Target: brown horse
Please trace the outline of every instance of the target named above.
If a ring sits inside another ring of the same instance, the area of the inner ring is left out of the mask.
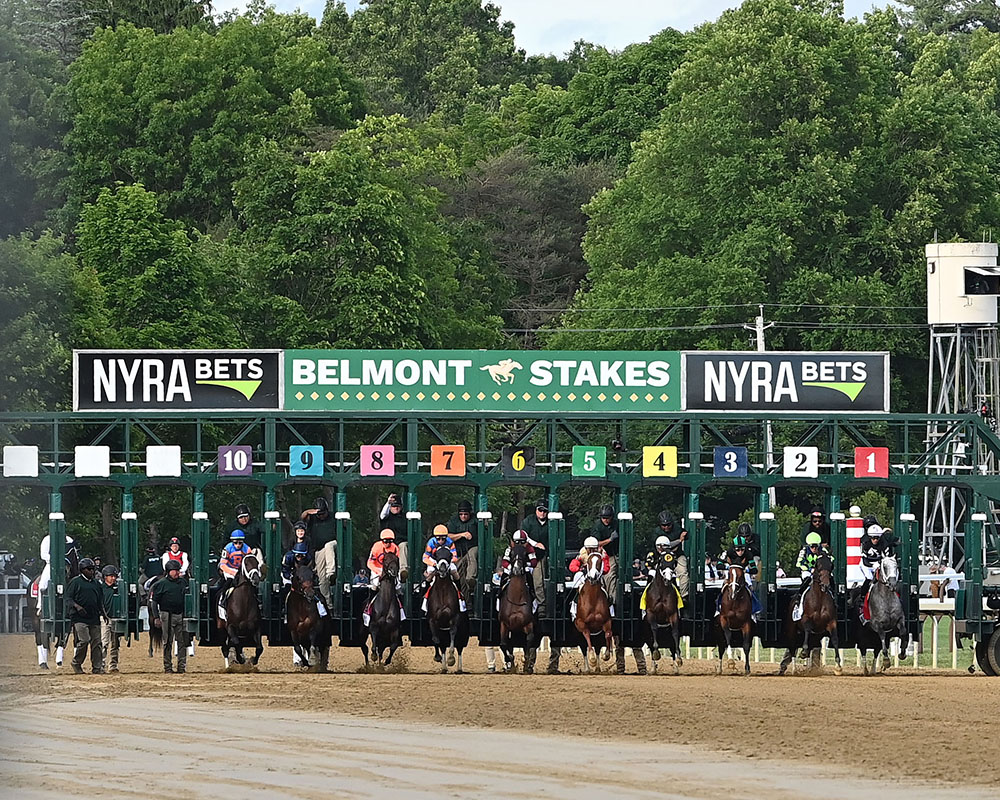
[[[678,603],[678,592],[673,582],[674,572],[670,566],[662,566],[653,571],[652,578],[645,592],[645,621],[647,643],[650,648],[655,673],[661,654],[661,644],[660,637],[663,635],[671,653],[675,675],[683,662],[680,653],[680,625]]]
[[[314,573],[310,565],[300,565],[293,574],[291,588],[286,600],[286,621],[294,649],[303,667],[325,673],[328,669],[331,642],[331,623],[329,613],[321,616],[318,596],[316,590]],[[311,665],[310,658],[315,660],[315,665]]]
[[[504,656],[504,670],[510,672],[514,667],[513,645],[512,635],[517,633],[522,634],[525,657],[523,670],[527,674],[533,673],[536,655],[535,634],[536,621],[533,609],[533,598],[529,591],[525,568],[526,550],[524,542],[516,542],[511,549],[511,572],[506,584],[501,591],[499,602],[500,648]]]
[[[56,667],[62,667],[65,647],[68,643],[72,625],[67,625],[65,630],[61,636],[54,636],[44,630],[43,619],[43,597],[47,590],[43,591],[38,590],[41,574],[34,579],[29,590],[32,608],[32,619],[36,645],[38,653],[38,665],[40,669],[48,669],[48,657],[50,648],[54,643],[56,651]],[[74,577],[80,574],[78,565],[80,559],[78,547],[74,544],[65,552],[65,580],[67,584]],[[50,609],[50,613],[55,615],[54,611]]]
[[[369,648],[367,642],[371,638],[371,651],[377,667],[390,666],[393,655],[402,643],[400,632],[401,622],[400,608],[396,590],[400,569],[398,557],[392,553],[384,555],[383,568],[374,597],[371,602],[367,626],[362,624],[362,642],[361,647],[367,668],[369,661]]]
[[[217,619],[218,628],[226,632],[227,642],[221,647],[227,670],[231,661],[241,664],[246,663],[243,653],[244,643],[254,642],[256,653],[251,659],[251,665],[256,666],[263,651],[260,611],[257,598],[257,589],[263,577],[263,567],[255,552],[243,558],[234,586],[225,602],[226,619]]]
[[[599,670],[598,651],[592,641],[592,637],[603,633],[604,661],[610,660],[611,654],[618,646],[613,634],[611,620],[610,601],[603,587],[603,555],[593,552],[588,558],[584,584],[579,589],[574,625],[585,641],[586,646],[580,646],[586,656],[585,669]]]
[[[457,656],[457,673],[463,673],[462,654],[470,639],[470,627],[467,613],[461,610],[459,591],[450,574],[451,551],[446,548],[439,548],[435,554],[436,564],[436,573],[430,588],[427,600],[427,619],[435,651],[434,660],[442,664],[442,672],[447,672],[448,667],[455,665]],[[444,641],[444,634],[448,634],[447,647]]]
[[[738,565],[731,565],[722,591],[718,623],[722,635],[719,640],[719,662],[716,674],[722,674],[724,656],[727,650],[732,647],[733,632],[739,631],[741,636],[741,645],[744,652],[744,675],[750,675],[750,660],[749,655],[754,633],[751,592],[746,582],[744,568]],[[728,668],[732,670],[736,664],[731,657],[728,662]]]
[[[832,593],[832,561],[824,556],[817,560],[811,583],[802,597],[802,617],[793,621],[794,604],[790,605],[786,622],[786,633],[788,647],[779,669],[779,675],[784,675],[790,662],[794,665],[794,654],[797,647],[802,646],[800,657],[808,661],[811,657],[813,667],[819,667],[820,647],[823,638],[828,638],[829,646],[834,650],[836,662],[835,675],[841,675],[842,667],[837,627],[837,609]]]

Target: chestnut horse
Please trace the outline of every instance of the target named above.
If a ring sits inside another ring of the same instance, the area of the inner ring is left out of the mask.
[[[832,561],[826,556],[817,559],[811,582],[802,598],[802,615],[800,619],[792,620],[795,604],[790,604],[786,624],[786,633],[788,648],[779,668],[779,675],[784,675],[790,662],[794,665],[795,649],[802,647],[800,658],[807,660],[811,657],[814,667],[819,666],[820,646],[823,638],[828,638],[830,647],[834,650],[836,662],[835,675],[841,675],[842,667],[837,626],[837,608],[832,593]]]
[[[584,583],[579,589],[574,625],[586,642],[586,647],[580,645],[586,657],[585,668],[599,669],[598,654],[599,650],[594,647],[591,637],[603,633],[604,638],[603,643],[605,650],[603,657],[605,661],[610,660],[612,651],[617,649],[617,643],[614,638],[611,621],[610,600],[603,587],[603,556],[598,553],[593,553],[588,556]]]
[[[744,568],[738,565],[730,565],[726,582],[723,586],[718,622],[722,635],[719,640],[719,662],[716,674],[722,674],[724,653],[732,646],[733,633],[739,631],[741,636],[741,645],[744,652],[744,675],[750,675],[750,660],[749,655],[754,632],[751,591],[746,582]],[[735,669],[735,661],[731,657],[728,662],[729,669]]]
[[[510,672],[514,667],[514,649],[513,634],[523,634],[524,660],[523,670],[527,674],[533,673],[536,656],[536,625],[532,596],[529,590],[527,575],[525,570],[526,548],[523,542],[515,542],[512,547],[510,556],[511,570],[509,578],[501,591],[499,602],[500,649],[504,656],[504,670]]]

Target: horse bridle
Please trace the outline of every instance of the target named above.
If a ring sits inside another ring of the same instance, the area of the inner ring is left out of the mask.
[[[247,559],[254,554],[252,553],[248,553],[241,562],[241,572],[245,579],[253,584],[253,577],[255,574],[258,582],[262,579],[262,576],[259,568],[259,564],[250,571],[247,570]],[[257,560],[254,555],[255,562]]]
[[[592,583],[600,583],[603,570],[601,569],[603,559],[600,553],[595,552],[588,555],[587,562],[588,566],[585,580]],[[592,572],[594,576],[592,578]]]

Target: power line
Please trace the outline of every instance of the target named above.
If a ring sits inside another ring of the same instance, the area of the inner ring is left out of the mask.
[[[503,328],[502,333],[584,333],[601,332],[612,333],[635,332],[653,332],[745,328],[745,323],[721,323],[698,325],[650,327],[612,328],[555,328],[549,327],[527,328]],[[841,323],[792,323],[774,322],[774,327],[808,330],[838,329],[875,330],[896,329],[927,329],[929,324],[877,324]]]
[[[654,312],[671,311],[714,310],[734,308],[757,307],[761,305],[767,308],[801,309],[806,308],[822,309],[893,310],[923,310],[924,306],[855,305],[843,304],[815,304],[742,303],[738,304],[703,305],[697,306],[643,307],[558,308],[554,307],[533,307],[507,308],[504,312],[548,312],[559,313],[608,312]]]

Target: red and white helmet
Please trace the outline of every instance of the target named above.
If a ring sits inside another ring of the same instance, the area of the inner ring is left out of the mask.
[[[521,529],[518,530],[513,533],[513,541],[527,541],[527,535],[525,531]]]

